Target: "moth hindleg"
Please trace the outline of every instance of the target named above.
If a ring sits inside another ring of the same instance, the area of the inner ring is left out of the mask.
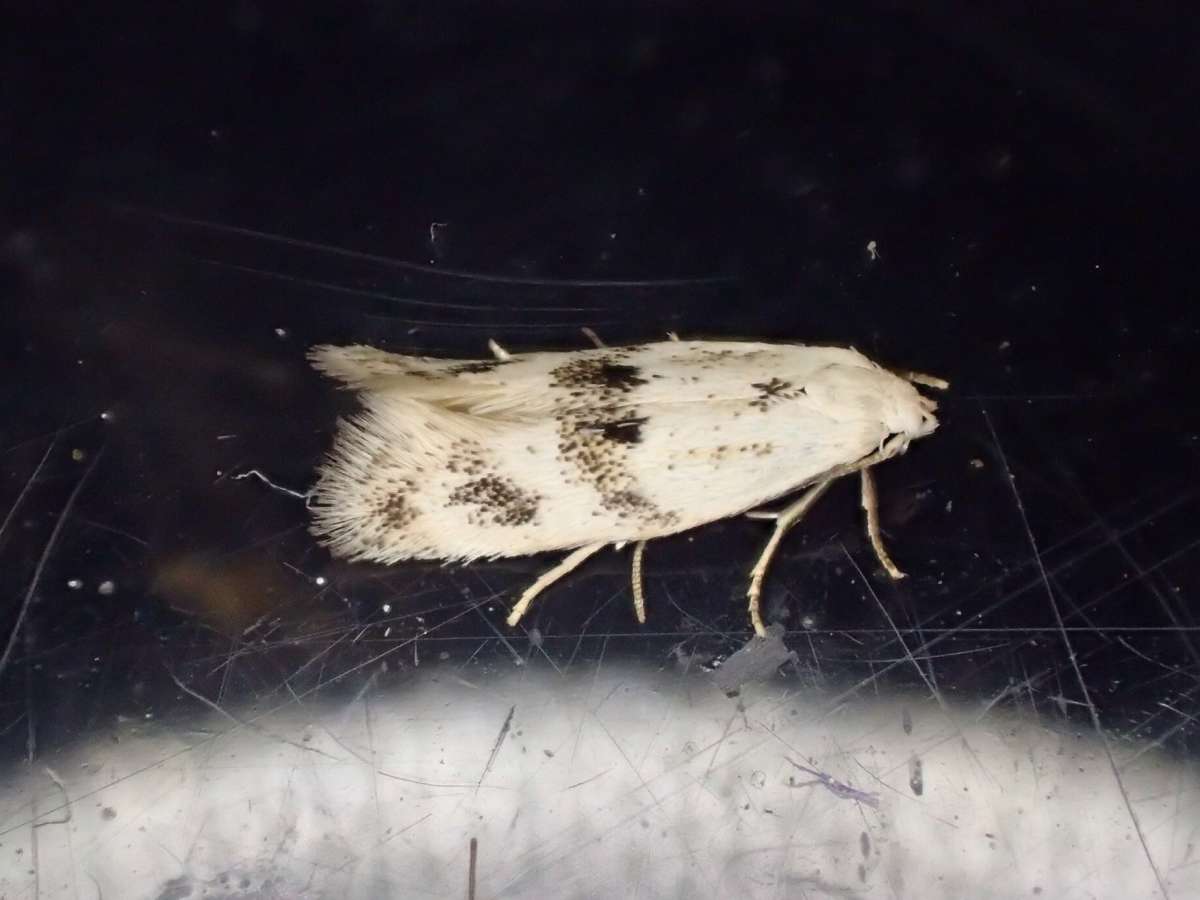
[[[640,625],[646,622],[645,612],[645,600],[643,578],[643,558],[647,540],[641,540],[635,544],[632,557],[631,578],[632,592],[636,618]]]
[[[546,572],[524,591],[517,603],[511,611],[506,621],[509,626],[514,626],[519,622],[531,603],[539,594],[558,580],[570,573],[592,555],[607,545],[607,542],[584,545],[576,549],[551,569]]]
[[[751,572],[751,579],[747,594],[749,602],[749,614],[756,634],[761,637],[766,635],[760,612],[760,598],[762,585],[767,568],[785,534],[801,519],[832,483],[834,479],[828,479],[813,485],[795,501],[777,514],[773,534],[765,546]]]

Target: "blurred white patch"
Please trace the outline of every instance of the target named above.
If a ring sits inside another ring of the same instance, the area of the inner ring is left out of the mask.
[[[1200,779],[1195,768],[1153,748],[1110,740],[1119,778],[1097,736],[978,707],[943,707],[925,695],[844,702],[783,689],[779,682],[746,686],[737,698],[727,698],[709,676],[609,665],[571,675],[528,670],[473,680],[468,692],[449,663],[425,667],[397,687],[341,704],[307,703],[280,708],[209,708],[186,697],[174,715],[114,724],[74,747],[0,774],[0,896],[42,898],[204,896],[334,896],[347,900],[388,896],[464,897],[470,839],[478,839],[478,897],[855,897],[859,898],[1160,897],[1150,856],[1176,898],[1200,896],[1200,869],[1190,857],[1200,838]],[[1148,847],[1139,844],[1126,802],[1139,819]],[[184,725],[178,712],[189,707],[195,717]]]

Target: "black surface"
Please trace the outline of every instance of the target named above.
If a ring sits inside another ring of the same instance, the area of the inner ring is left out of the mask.
[[[183,716],[192,707],[171,676],[210,696],[276,706],[296,696],[354,697],[388,654],[391,680],[404,679],[411,639],[490,670],[530,657],[561,667],[597,665],[606,655],[667,663],[682,654],[710,663],[740,647],[748,631],[741,591],[765,526],[736,520],[652,545],[647,556],[649,623],[638,628],[629,608],[625,557],[604,553],[539,602],[522,629],[504,628],[506,604],[550,560],[387,568],[333,563],[306,533],[303,504],[232,475],[253,468],[303,490],[347,400],[308,370],[303,353],[312,342],[364,342],[403,352],[483,357],[488,337],[515,349],[583,346],[582,325],[615,343],[679,334],[850,343],[885,362],[950,378],[938,433],[879,471],[885,530],[909,581],[884,581],[861,534],[855,487],[840,484],[788,542],[768,586],[769,617],[783,620],[803,673],[861,689],[923,687],[906,654],[926,657],[940,691],[1090,724],[1089,701],[1109,732],[1195,753],[1197,701],[1197,456],[1194,166],[1195,24],[1158,9],[1063,7],[1039,17],[1011,6],[861,6],[835,13],[746,6],[705,16],[672,4],[567,15],[553,6],[351,6],[334,13],[243,3],[200,5],[189,15],[150,4],[58,19],[16,10],[0,70],[6,169],[0,195],[4,356],[0,640],[21,624],[0,679],[0,739],[6,759],[34,758],[125,715]]]

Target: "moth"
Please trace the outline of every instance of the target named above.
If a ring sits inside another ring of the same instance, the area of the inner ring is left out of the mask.
[[[774,521],[774,529],[750,573],[747,595],[750,619],[757,635],[765,634],[759,602],[764,578],[782,539],[838,477],[858,472],[870,544],[892,578],[904,577],[883,546],[871,469],[936,430],[935,403],[915,386],[948,387],[940,378],[889,371],[852,348],[740,341],[670,340],[607,348],[589,332],[597,347],[564,352],[509,353],[492,341],[493,359],[456,360],[400,355],[363,345],[313,347],[309,358],[316,369],[359,394],[363,411],[340,423],[309,499],[313,532],[337,557],[391,564],[414,559],[458,561],[570,551],[523,592],[506,621],[516,626],[534,598],[602,548],[632,544],[632,592],[638,622],[646,621],[642,568],[646,542],[740,514]],[[801,491],[797,499],[774,513],[761,506]]]

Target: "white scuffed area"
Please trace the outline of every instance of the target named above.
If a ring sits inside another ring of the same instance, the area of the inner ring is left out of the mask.
[[[823,698],[765,685],[730,699],[703,676],[610,667],[573,677],[527,670],[494,680],[464,683],[453,668],[423,669],[420,679],[341,705],[289,706],[275,713],[229,708],[248,728],[198,705],[195,721],[136,723],[29,767],[9,769],[0,784],[0,897],[21,898],[339,897],[465,897],[469,840],[478,839],[477,897],[656,897],[1060,898],[1161,896],[1152,861],[1174,898],[1200,897],[1200,779],[1194,766],[1131,743],[1109,743],[1121,777],[1115,778],[1104,745],[1093,731],[1074,734],[973,706],[945,710],[926,696],[829,708]],[[1148,847],[1138,839],[1122,790],[1140,823]],[[825,785],[788,760],[829,776]]]

